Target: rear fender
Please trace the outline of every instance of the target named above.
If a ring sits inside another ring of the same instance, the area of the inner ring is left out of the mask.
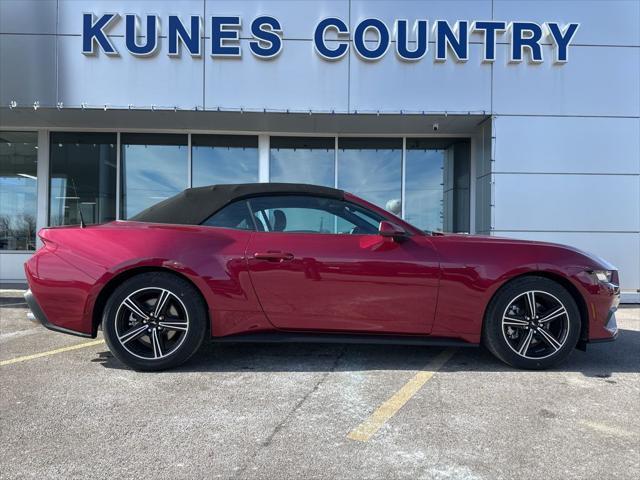
[[[119,284],[118,278],[123,280],[127,277],[149,270],[168,271],[184,277],[194,285],[199,291],[207,305],[207,310],[211,316],[209,288],[206,283],[194,270],[175,260],[162,258],[149,258],[124,262],[108,270],[97,280],[88,297],[85,307],[85,318],[91,319],[93,335],[95,336],[101,320],[101,312],[110,294]]]

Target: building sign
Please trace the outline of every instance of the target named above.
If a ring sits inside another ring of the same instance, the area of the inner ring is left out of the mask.
[[[418,61],[430,54],[436,62],[444,62],[450,59],[460,62],[469,61],[469,41],[472,34],[480,35],[483,42],[483,63],[496,61],[496,46],[499,41],[508,42],[510,62],[544,62],[542,44],[549,41],[554,49],[554,63],[567,63],[569,47],[579,27],[578,23],[561,24],[554,22],[537,23],[533,22],[473,21],[460,20],[451,25],[449,21],[420,19],[411,22],[405,19],[396,20],[391,26],[376,18],[362,19],[351,32],[345,20],[330,16],[318,22],[312,34],[315,53],[327,61],[338,61],[346,55],[351,47],[363,61],[378,61],[392,49],[400,60],[408,62]],[[245,27],[240,16],[212,16],[207,19],[211,33],[203,53],[203,18],[197,15],[191,16],[186,20],[175,15],[168,16],[165,23],[156,15],[139,16],[134,14],[121,15],[110,13],[97,16],[88,12],[83,15],[82,53],[93,56],[99,52],[114,56],[121,55],[110,41],[109,31],[117,22],[125,21],[125,45],[129,54],[137,56],[151,56],[159,53],[161,34],[167,38],[166,55],[179,56],[185,52],[196,58],[206,54],[213,58],[241,58],[244,52],[240,42],[241,34],[250,35],[248,50],[257,58],[267,60],[278,56],[284,47],[282,25],[275,17],[265,15],[256,17]],[[431,46],[429,42],[433,42],[433,53],[429,53]]]

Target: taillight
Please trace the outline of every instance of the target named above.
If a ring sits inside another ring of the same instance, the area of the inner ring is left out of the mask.
[[[45,227],[38,232],[38,236],[42,242],[42,248],[51,248],[55,246],[55,242],[53,242],[49,236],[48,231]]]

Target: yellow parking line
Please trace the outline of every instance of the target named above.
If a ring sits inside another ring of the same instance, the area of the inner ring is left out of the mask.
[[[4,366],[12,364],[26,361],[70,351],[102,344],[105,342],[101,339],[82,343],[40,353],[24,356],[14,358],[8,360],[0,361],[0,366]]]
[[[423,370],[419,372],[391,397],[381,405],[362,423],[347,435],[349,439],[363,442],[367,441],[415,395],[453,355],[457,349],[447,349],[441,353],[428,363]]]

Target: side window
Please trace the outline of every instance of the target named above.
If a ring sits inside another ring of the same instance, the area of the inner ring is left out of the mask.
[[[383,218],[358,206],[343,201],[320,197],[293,195],[286,196],[267,196],[250,199],[249,204],[260,230],[275,232],[341,234],[377,234],[379,223]]]
[[[246,200],[242,200],[229,204],[214,214],[202,223],[202,225],[208,226],[229,228],[243,230],[253,230],[255,229],[253,221],[251,217],[251,213]]]

